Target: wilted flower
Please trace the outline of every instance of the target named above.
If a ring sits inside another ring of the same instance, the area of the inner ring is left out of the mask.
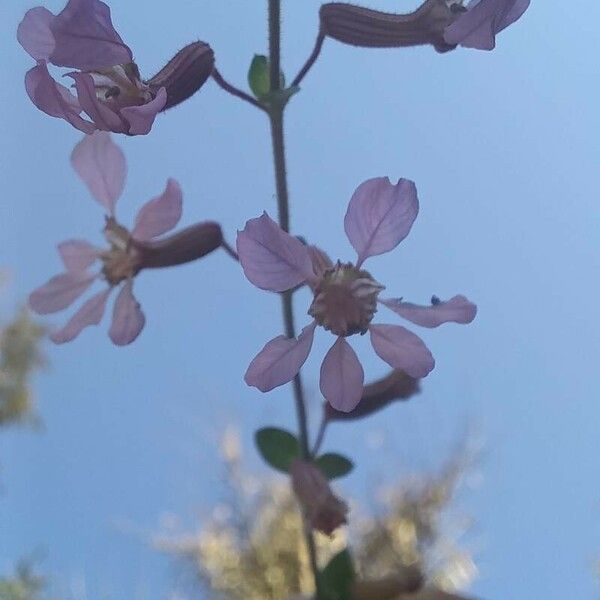
[[[126,174],[126,163],[123,153],[104,131],[86,137],[76,146],[71,157],[73,166],[94,197],[107,211],[104,235],[110,246],[107,250],[98,248],[82,240],[72,239],[59,244],[58,249],[66,271],[54,277],[30,295],[29,306],[40,315],[61,311],[71,305],[98,279],[104,280],[108,287],[87,300],[64,327],[49,336],[56,344],[73,340],[86,326],[98,324],[102,319],[108,299],[113,290],[121,287],[115,302],[109,336],[116,345],[125,345],[134,341],[144,327],[145,317],[133,293],[133,279],[142,269],[172,266],[197,259],[213,251],[222,244],[221,227],[216,223],[208,222],[197,224],[165,238],[155,239],[177,226],[182,212],[182,193],[178,183],[170,178],[162,194],[143,205],[137,215],[134,227],[131,232],[115,219],[115,206],[124,186]],[[100,260],[100,272],[90,272],[89,267]]]
[[[462,0],[427,0],[413,12],[408,14],[393,14],[344,3],[327,3],[320,8],[321,29],[325,35],[347,44],[363,47],[376,47],[385,48],[413,46],[431,44],[438,52],[446,52],[460,46],[488,50],[493,49],[495,45],[495,35],[519,18],[529,6],[530,0],[472,0],[465,7]]]
[[[246,383],[265,392],[288,382],[297,374],[309,355],[317,325],[333,333],[337,339],[323,360],[320,375],[320,391],[334,408],[344,412],[352,411],[360,400],[363,392],[364,372],[356,354],[345,338],[369,331],[374,351],[393,368],[402,370],[414,379],[426,376],[434,368],[434,359],[421,339],[402,326],[371,324],[378,305],[383,304],[404,318],[423,327],[436,327],[446,322],[469,323],[475,318],[476,307],[463,296],[455,296],[445,303],[434,297],[431,306],[420,306],[397,299],[378,299],[383,288],[363,266],[365,259],[391,251],[407,236],[419,210],[415,183],[402,179],[395,186],[386,178],[375,178],[362,183],[352,196],[345,218],[345,231],[358,256],[356,263],[332,263],[325,254],[307,246],[282,230],[264,213],[261,217],[248,221],[244,230],[238,233],[237,248],[246,277],[260,289],[282,292],[307,283],[312,288],[314,296],[308,312],[314,319],[295,340],[280,336],[268,342],[251,363],[245,375]]]
[[[64,119],[88,135],[98,129],[132,135],[143,135],[149,132],[157,114],[180,101],[182,88],[195,92],[209,76],[213,67],[214,57],[209,45],[198,42],[185,48],[150,82],[143,81],[131,51],[113,27],[109,7],[99,0],[69,0],[66,7],[56,16],[42,6],[28,11],[19,26],[17,36],[22,46],[37,62],[37,66],[27,72],[25,79],[26,90],[33,103],[41,110],[51,116]],[[65,75],[73,79],[76,96],[66,87],[56,82],[48,71],[48,63],[56,66],[77,69]],[[171,67],[174,62],[181,67],[175,78]],[[166,68],[169,72],[169,79],[159,77]],[[83,110],[92,121],[80,116]],[[168,96],[175,96],[179,100],[175,101]],[[188,80],[182,83],[182,77]]]
[[[297,459],[292,464],[290,468],[291,481],[294,492],[304,510],[309,526],[330,536],[339,526],[346,523],[346,517],[348,510],[347,504],[334,495],[327,480],[318,467],[311,463]]]

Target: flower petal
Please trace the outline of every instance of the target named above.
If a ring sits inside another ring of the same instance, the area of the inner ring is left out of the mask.
[[[128,129],[128,125],[119,114],[110,108],[108,104],[101,101],[97,98],[95,86],[93,79],[90,74],[84,73],[73,72],[66,74],[74,80],[78,98],[81,107],[88,115],[92,120],[98,129],[105,131],[111,131],[117,133],[126,133]]]
[[[71,156],[71,163],[74,169],[86,185],[94,197],[107,211],[110,216],[114,215],[116,201],[121,195],[125,181],[127,169],[125,158],[123,153],[119,146],[112,141],[108,132],[98,131],[91,135],[87,136],[76,145]]]
[[[373,347],[378,356],[394,368],[401,369],[413,378],[421,378],[426,376],[435,366],[434,358],[424,343],[419,337],[402,326],[390,325],[371,325],[369,329]]]
[[[89,267],[99,257],[100,251],[95,247],[84,240],[67,240],[59,244],[58,248],[62,261],[68,271],[83,271]]]
[[[329,269],[333,268],[334,264],[326,252],[313,245],[306,246],[313,264],[313,271],[316,277],[319,278]]]
[[[63,328],[54,332],[49,336],[52,341],[57,344],[61,344],[72,341],[80,334],[82,330],[88,326],[99,324],[104,314],[107,300],[113,288],[107,288],[86,301]]]
[[[59,84],[50,76],[46,63],[40,62],[37,66],[31,69],[26,73],[25,80],[26,91],[35,106],[50,116],[64,119],[76,128],[87,134],[93,133],[96,128],[94,124],[87,121],[80,117],[81,109],[77,100],[66,87]]]
[[[85,271],[70,271],[53,277],[45,284],[31,293],[29,299],[29,305],[32,310],[39,314],[48,314],[60,311],[68,307],[80,296],[88,289],[96,277],[96,275]]]
[[[133,56],[131,51],[114,29],[111,21],[110,10],[106,4],[98,0],[69,0],[65,8],[53,20],[51,27],[56,43],[51,59],[52,64],[88,71],[132,62]]]
[[[265,212],[262,216],[248,221],[243,231],[237,233],[237,249],[245,275],[254,285],[262,289],[281,292],[292,288],[314,278],[311,259],[307,248],[296,238],[283,231]]]
[[[312,346],[316,324],[314,322],[304,328],[297,339],[290,339],[283,336],[279,336],[268,342],[250,364],[244,378],[247,384],[257,388],[263,392],[267,392],[292,380],[299,371],[309,355]]]
[[[401,178],[395,186],[387,178],[375,178],[363,182],[355,191],[350,201],[344,222],[346,234],[358,254],[358,267],[366,258],[387,252],[393,249],[407,236],[418,213],[418,200],[415,184],[411,181]]]
[[[440,301],[434,297],[431,306],[423,306],[401,301],[400,299],[384,299],[378,300],[383,304],[402,317],[418,325],[425,327],[434,328],[444,323],[451,322],[463,324],[471,323],[474,319],[477,313],[477,307],[464,296],[460,295],[456,295],[447,301]]]
[[[151,129],[157,114],[162,111],[167,101],[167,93],[165,88],[160,88],[157,93],[154,99],[147,103],[139,106],[134,106],[122,108],[120,112],[122,116],[129,124],[127,133],[131,135],[146,135]]]
[[[142,206],[137,215],[132,235],[136,239],[140,241],[145,241],[163,234],[175,227],[181,218],[182,210],[182,192],[178,183],[173,179],[169,179],[165,190],[163,194],[151,200]]]
[[[115,345],[122,346],[132,343],[140,334],[145,324],[145,316],[141,309],[140,305],[135,298],[132,291],[133,283],[129,279],[122,288],[115,302],[112,321],[109,332],[109,336]]]
[[[55,47],[55,39],[49,26],[55,17],[50,11],[43,7],[37,7],[27,11],[17,30],[17,39],[22,46],[28,53],[32,57],[36,60],[48,60]]]
[[[320,391],[334,409],[345,413],[353,410],[360,401],[363,392],[364,372],[361,364],[353,349],[343,337],[339,337],[327,353],[321,366],[320,377]]]
[[[450,25],[445,29],[444,38],[448,44],[459,44],[464,47],[485,50],[492,50],[495,46],[495,35],[520,18],[529,6],[531,0],[483,0],[470,3],[467,11],[462,14]]]

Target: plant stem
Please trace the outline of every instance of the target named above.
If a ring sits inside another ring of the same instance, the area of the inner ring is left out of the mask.
[[[279,225],[286,232],[290,232],[289,199],[287,180],[284,135],[284,104],[272,103],[269,112],[273,153]],[[281,86],[280,74],[281,70],[281,0],[268,0],[270,89],[272,94],[280,90]],[[293,379],[293,390],[299,429],[299,439],[304,459],[310,459],[310,452],[307,413],[301,376],[299,372]],[[291,338],[296,337],[291,290],[281,294],[283,319],[286,337]],[[314,578],[317,598],[321,597],[315,542],[312,531],[305,526],[305,535],[311,568]]]
[[[254,98],[245,92],[226,81],[215,66],[211,75],[211,76],[220,87],[232,95],[241,99],[249,103],[263,111],[266,111],[265,107]]]
[[[313,50],[306,62],[292,82],[291,86],[294,87],[299,85],[308,72],[312,67],[319,56],[325,39],[325,35],[320,31],[319,32]]]

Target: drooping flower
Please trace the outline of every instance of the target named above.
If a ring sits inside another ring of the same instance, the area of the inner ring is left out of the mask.
[[[305,513],[307,521],[312,529],[318,530],[327,535],[331,535],[336,529],[347,522],[346,518],[348,511],[346,503],[334,495],[326,478],[317,466],[306,461],[295,459],[290,468],[291,481],[293,490]]]
[[[427,0],[412,13],[404,14],[389,13],[345,3],[336,2],[323,4],[320,11],[322,33],[343,43],[363,47],[377,47],[381,48],[404,47],[430,44],[439,52],[446,52],[460,46],[488,50],[495,48],[495,35],[520,18],[530,4],[530,0],[472,0],[465,6],[463,0]]]
[[[78,129],[88,134],[101,130],[132,135],[143,135],[149,132],[158,113],[181,101],[197,90],[211,74],[215,58],[210,47],[202,42],[191,44],[178,53],[158,75],[147,83],[142,79],[131,50],[123,41],[112,25],[109,7],[99,0],[69,0],[66,7],[56,16],[42,6],[28,11],[18,28],[17,37],[22,46],[37,62],[37,66],[28,71],[25,78],[26,90],[31,100],[39,109],[53,117],[62,118]],[[73,80],[76,95],[53,79],[48,69],[48,64],[77,70],[65,74]],[[83,111],[90,120],[81,117]],[[164,76],[165,68],[168,72],[168,79]],[[174,64],[179,70],[173,73]]]
[[[73,167],[93,196],[106,210],[104,233],[109,248],[99,248],[83,240],[73,239],[65,241],[57,246],[66,271],[53,277],[30,295],[29,305],[37,314],[48,314],[60,311],[70,306],[97,280],[102,280],[108,285],[84,303],[65,326],[50,335],[51,340],[58,344],[73,340],[87,326],[100,324],[111,292],[120,288],[115,302],[109,336],[115,345],[127,345],[135,340],[145,325],[145,317],[133,293],[133,280],[142,269],[172,266],[195,260],[217,249],[222,243],[221,227],[216,223],[210,222],[199,223],[167,237],[160,237],[174,228],[180,220],[182,209],[182,194],[179,183],[169,178],[164,192],[142,206],[137,215],[134,228],[130,231],[118,222],[115,215],[115,207],[124,187],[127,163],[121,150],[110,138],[110,134],[98,131],[86,137],[75,147],[71,158]],[[100,262],[100,271],[91,271],[90,267],[96,262]]]
[[[470,323],[476,315],[476,306],[463,296],[456,296],[444,302],[434,297],[431,306],[421,306],[396,299],[379,299],[384,287],[362,266],[366,259],[392,250],[407,236],[418,213],[418,200],[414,182],[402,179],[394,186],[387,178],[376,178],[363,182],[352,195],[344,221],[347,236],[358,255],[355,263],[332,262],[323,252],[307,246],[284,231],[265,213],[261,217],[248,221],[244,230],[238,233],[237,249],[246,277],[260,289],[281,292],[306,284],[312,289],[314,298],[307,312],[313,319],[294,340],[281,335],[267,343],[251,363],[245,375],[246,383],[265,392],[288,382],[297,374],[309,355],[316,327],[320,326],[337,337],[323,361],[320,374],[320,391],[336,411],[349,412],[356,407],[363,393],[364,374],[360,361],[347,340],[351,335],[368,333],[375,352],[394,369],[400,369],[413,378],[423,378],[434,368],[434,359],[422,340],[403,326],[375,324],[371,322],[380,304],[385,306],[411,322],[426,327],[435,327],[447,322]]]

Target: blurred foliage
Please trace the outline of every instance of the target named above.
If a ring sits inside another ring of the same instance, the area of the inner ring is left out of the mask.
[[[15,574],[8,578],[0,578],[0,600],[41,600],[41,594],[45,586],[45,580],[40,576],[35,573],[34,567],[31,561],[22,561],[15,570]]]
[[[231,600],[283,600],[296,594],[310,594],[313,590],[312,578],[302,534],[302,520],[288,484],[255,478],[244,472],[241,462],[241,451],[237,435],[230,431],[224,436],[223,448],[228,498],[214,510],[211,518],[198,532],[187,534],[162,533],[153,537],[153,545],[189,567],[196,578],[202,582],[212,598]],[[472,467],[472,451],[465,446],[435,475],[411,479],[394,486],[382,498],[379,514],[358,518],[356,527],[348,533],[340,529],[330,538],[316,533],[318,552],[322,567],[334,555],[349,544],[355,557],[358,574],[362,579],[395,576],[410,567],[420,566],[429,583],[449,592],[466,587],[475,577],[476,569],[469,552],[460,546],[459,540],[471,524],[466,520],[450,528],[446,514],[466,472]]]
[[[32,408],[32,392],[30,386],[30,376],[37,369],[45,364],[39,348],[39,343],[45,332],[44,328],[32,320],[28,312],[24,308],[12,322],[0,330],[0,426],[6,426],[11,424],[36,421]]]

